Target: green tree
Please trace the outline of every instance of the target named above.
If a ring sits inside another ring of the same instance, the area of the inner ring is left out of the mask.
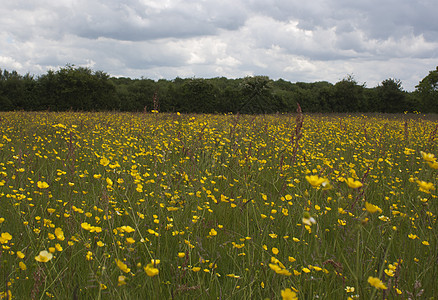
[[[436,70],[430,71],[428,75],[420,81],[418,85],[416,86],[416,90],[422,103],[422,111],[428,113],[438,113],[438,67],[437,65]]]
[[[359,85],[352,75],[348,75],[346,78],[336,83],[333,87],[333,96],[331,104],[331,110],[335,112],[358,112],[364,110],[364,85]]]
[[[276,109],[273,99],[272,94],[272,81],[266,76],[255,76],[251,77],[245,77],[243,81],[240,86],[242,94],[245,100],[238,109],[239,112],[254,113],[265,113],[274,112]]]
[[[379,101],[376,105],[378,111],[386,113],[397,113],[402,112],[408,109],[406,102],[406,95],[402,88],[402,82],[399,80],[390,78],[385,80],[376,88],[377,92],[377,100]]]
[[[38,89],[41,109],[68,110],[83,110],[85,111],[94,110],[117,109],[115,93],[115,86],[109,80],[109,75],[101,71],[93,72],[90,68],[76,67],[68,64],[65,68],[61,68],[56,72],[50,70],[44,75],[39,78],[38,83]]]
[[[1,110],[23,109],[27,109],[29,110],[33,109],[37,102],[35,96],[35,92],[36,82],[31,74],[27,74],[22,76],[15,71],[10,72],[5,69],[2,73],[0,69],[0,103],[2,107]]]
[[[203,79],[190,79],[185,82],[181,87],[180,109],[180,111],[186,112],[205,113],[212,113],[216,111],[218,90],[214,85],[207,80]]]

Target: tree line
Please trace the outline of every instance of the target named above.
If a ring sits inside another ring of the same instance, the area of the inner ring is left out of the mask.
[[[304,112],[371,112],[394,113],[420,111],[424,113],[438,113],[438,67],[422,79],[413,92],[404,91],[400,80],[390,78],[383,81],[376,87],[370,88],[357,82],[351,75],[334,84],[324,81],[311,83],[297,82],[293,83],[282,79],[272,80],[266,76],[257,76],[234,79],[220,77],[208,79],[196,78],[183,79],[178,77],[172,80],[161,79],[156,81],[149,79],[114,78],[102,71],[94,71],[88,68],[68,65],[56,71],[50,70],[45,74],[36,77],[29,74],[21,75],[14,71],[0,70],[0,110],[7,111],[11,110],[90,111],[112,110],[119,111],[150,111],[192,113],[247,113],[251,114],[264,113],[289,112],[296,111],[298,102]]]

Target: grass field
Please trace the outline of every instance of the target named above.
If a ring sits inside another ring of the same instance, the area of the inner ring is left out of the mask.
[[[438,179],[438,121],[419,115],[266,115],[262,116],[98,113],[0,112],[0,297],[20,299],[195,299],[357,299],[438,299],[437,183]]]

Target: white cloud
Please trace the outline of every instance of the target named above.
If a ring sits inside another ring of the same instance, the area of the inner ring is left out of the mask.
[[[412,90],[419,81],[438,65],[438,20],[435,16],[435,0],[373,0],[367,1],[329,0],[302,1],[294,0],[225,0],[221,1],[191,0],[92,0],[44,0],[40,1],[16,0],[2,4],[0,8],[0,68],[40,74],[68,63],[83,66],[87,66],[119,76],[159,78],[192,77],[242,77],[246,75],[262,75],[294,81],[309,81],[326,80],[334,83],[349,74],[354,74],[358,81],[367,82],[367,86],[374,86],[383,80],[392,77],[401,79],[406,89]]]

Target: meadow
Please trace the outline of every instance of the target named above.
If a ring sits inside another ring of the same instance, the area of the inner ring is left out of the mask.
[[[420,115],[334,115],[324,114],[228,115],[141,113],[87,113],[21,112],[0,112],[0,298],[31,299],[217,299],[428,299],[438,298],[438,241],[437,236],[438,120]]]

